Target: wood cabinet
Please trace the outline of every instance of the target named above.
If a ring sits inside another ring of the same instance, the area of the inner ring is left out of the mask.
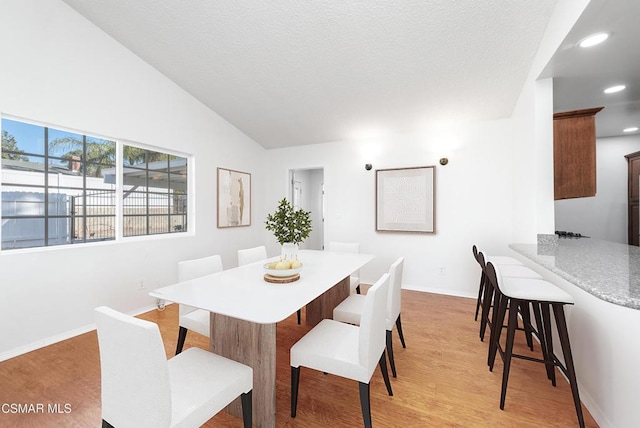
[[[563,112],[554,114],[554,200],[573,198],[596,196],[596,147],[595,116],[603,107]]]
[[[640,152],[636,152],[625,156],[628,162],[628,244],[637,246],[640,245],[640,212],[639,205],[640,183]]]

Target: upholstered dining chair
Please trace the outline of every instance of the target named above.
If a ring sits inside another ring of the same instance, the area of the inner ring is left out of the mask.
[[[389,274],[384,274],[368,291],[362,313],[360,327],[328,319],[323,320],[291,347],[290,352],[291,378],[291,416],[296,417],[298,391],[301,366],[358,381],[361,406],[365,427],[371,427],[370,392],[370,381],[377,365],[380,366],[388,394],[393,395],[387,369],[385,353],[385,322],[389,283]]]
[[[154,323],[126,315],[107,307],[103,306],[95,309],[101,366],[102,426],[122,428],[199,427],[239,396],[241,397],[244,427],[252,427],[252,368],[199,348],[190,348],[167,361],[159,327]]]
[[[327,251],[335,252],[339,252],[360,253],[360,243],[331,242],[329,242],[326,248]],[[351,294],[360,294],[360,281],[359,270],[350,275],[350,290]]]
[[[238,261],[238,265],[241,266],[261,260],[267,259],[267,252],[265,246],[252,247],[254,248],[242,249],[237,251]]]
[[[401,290],[404,258],[400,256],[391,266],[389,272],[389,282],[390,282],[386,316],[386,349],[390,364],[393,377],[397,377],[397,375],[394,358],[392,338],[392,331],[395,324],[403,348],[406,348],[401,321]],[[333,311],[333,320],[354,324],[360,324],[361,317],[365,299],[365,295],[359,294],[352,294],[335,307]]]
[[[176,355],[182,352],[188,330],[194,331],[207,337],[210,337],[210,312],[185,305],[179,305],[179,331],[176,350]],[[221,258],[218,254],[212,256],[178,262],[178,278],[180,282],[189,280],[222,271],[223,267]]]

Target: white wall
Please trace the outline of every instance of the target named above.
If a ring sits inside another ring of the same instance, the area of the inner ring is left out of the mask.
[[[0,360],[88,328],[93,322],[92,308],[107,304],[128,313],[136,313],[156,303],[147,295],[151,289],[177,281],[177,261],[215,253],[221,253],[225,267],[236,266],[236,249],[264,244],[265,238],[263,222],[265,211],[264,187],[266,171],[262,161],[265,151],[253,141],[83,18],[65,4],[56,0],[0,0],[0,50],[3,60],[0,69],[0,112],[49,124],[150,145],[194,155],[196,160],[190,172],[198,197],[189,207],[196,210],[196,224],[190,224],[191,233],[171,236],[22,252],[1,252],[0,257]],[[252,223],[251,227],[216,229],[216,166],[229,168],[252,173]],[[137,290],[140,280],[144,281],[146,290]]]
[[[269,163],[274,172],[269,177],[267,200],[273,200],[287,192],[286,170],[324,167],[326,216],[325,221],[325,241],[361,242],[361,251],[377,255],[375,261],[361,270],[361,278],[366,284],[375,281],[399,255],[405,257],[404,287],[460,295],[473,296],[477,291],[479,273],[471,252],[471,246],[475,243],[492,252],[504,252],[511,241],[511,206],[512,202],[511,169],[511,121],[504,120],[484,123],[458,124],[449,128],[432,128],[419,135],[395,135],[373,141],[339,141],[330,143],[273,150],[269,151]],[[436,165],[436,234],[375,232],[375,169],[418,166]],[[449,164],[443,167],[437,161],[444,156],[449,157]],[[365,163],[373,163],[373,170],[365,171]],[[269,246],[275,246],[275,239],[270,239]],[[445,275],[440,274],[440,267],[444,268]]]
[[[630,135],[628,136],[596,139],[596,166],[597,192],[595,197],[566,199],[555,202],[555,215],[556,229],[560,230],[576,232],[595,238],[627,244],[628,239],[628,164],[625,155],[640,151],[640,135]]]

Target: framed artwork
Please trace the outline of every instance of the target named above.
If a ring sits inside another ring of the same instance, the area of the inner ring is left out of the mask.
[[[251,226],[251,174],[233,170],[217,167],[217,228]]]
[[[435,233],[435,166],[430,166],[387,169],[376,170],[376,231],[416,232],[429,233]]]

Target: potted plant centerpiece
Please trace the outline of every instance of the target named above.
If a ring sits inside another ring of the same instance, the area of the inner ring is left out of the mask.
[[[282,257],[285,259],[295,259],[297,255],[298,244],[302,243],[309,235],[312,230],[312,224],[310,216],[310,212],[300,209],[295,210],[285,197],[279,203],[277,210],[272,214],[268,214],[265,224],[267,230],[272,231],[276,239],[282,246]]]

